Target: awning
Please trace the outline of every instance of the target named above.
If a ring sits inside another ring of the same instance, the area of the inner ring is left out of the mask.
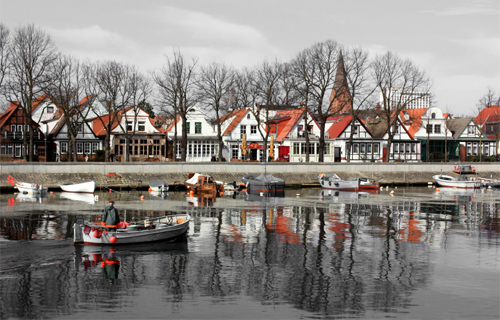
[[[249,144],[247,144],[246,149],[263,149],[263,146],[258,144],[259,143],[253,142]],[[240,147],[241,149],[241,144]]]

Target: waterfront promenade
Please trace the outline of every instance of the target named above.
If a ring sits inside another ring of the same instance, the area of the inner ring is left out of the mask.
[[[432,176],[441,173],[456,176],[453,170],[457,163],[322,163],[269,163],[265,165],[261,163],[218,163],[210,162],[190,163],[180,162],[158,163],[102,163],[98,162],[82,163],[19,163],[5,162],[0,164],[0,189],[7,191],[14,188],[8,184],[8,175],[13,176],[15,180],[46,185],[50,188],[58,188],[61,182],[81,182],[95,179],[97,187],[116,188],[146,188],[150,179],[161,179],[167,182],[172,186],[180,185],[188,178],[188,174],[196,172],[211,174],[215,180],[220,180],[226,182],[240,182],[243,175],[251,172],[268,173],[284,179],[289,187],[298,187],[319,186],[317,178],[319,173],[335,173],[344,178],[355,176],[365,176],[383,185],[425,185],[433,181]],[[500,179],[500,163],[474,163],[478,177]]]

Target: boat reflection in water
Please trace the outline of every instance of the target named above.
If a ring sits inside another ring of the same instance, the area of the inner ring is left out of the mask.
[[[328,201],[337,200],[356,200],[361,198],[365,198],[369,196],[369,193],[364,191],[343,191],[335,190],[323,189],[319,191],[319,196],[318,196],[320,200],[330,200]]]
[[[247,192],[242,193],[242,197],[245,201],[252,202],[256,202],[268,204],[282,204],[284,203],[285,193],[284,191],[271,191],[265,192],[250,190],[245,191]]]
[[[67,192],[63,192],[60,194],[60,198],[70,200],[83,202],[94,205],[95,203],[95,198],[94,194],[90,193],[77,193]]]
[[[168,192],[157,192],[153,191],[149,193],[149,196],[151,200],[165,200],[167,199],[169,195]]]
[[[17,202],[26,202],[39,203],[43,203],[47,198],[47,194],[45,191],[44,193],[38,194],[28,194],[18,193],[16,199]]]
[[[199,207],[212,207],[213,205],[216,201],[216,196],[212,194],[206,194],[201,193],[191,196],[187,195],[186,200],[190,206]]]

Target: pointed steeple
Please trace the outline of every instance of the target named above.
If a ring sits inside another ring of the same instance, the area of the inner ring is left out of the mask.
[[[335,92],[339,92],[339,93],[344,90],[348,90],[348,88],[345,69],[343,55],[341,50],[339,54],[339,58],[334,84],[334,88]]]
[[[345,70],[344,61],[342,51],[340,51],[336,74],[330,98],[332,104],[330,108],[330,114],[340,114],[350,112],[352,108],[352,103],[348,85],[347,80],[347,74]]]

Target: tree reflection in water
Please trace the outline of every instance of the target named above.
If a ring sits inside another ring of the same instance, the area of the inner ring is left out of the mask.
[[[397,197],[390,201],[373,201],[379,194],[363,202],[355,195],[342,199],[327,197],[292,201],[286,198],[275,199],[254,197],[236,201],[231,208],[217,207],[215,202],[198,202],[199,206],[192,205],[186,197],[187,205],[177,210],[189,211],[193,217],[188,236],[175,243],[160,243],[130,246],[104,247],[72,247],[72,227],[76,216],[67,212],[29,212],[19,217],[0,217],[1,236],[13,242],[7,246],[2,244],[1,318],[19,318],[50,317],[63,314],[84,314],[90,304],[99,312],[117,312],[132,301],[132,308],[139,289],[148,291],[162,301],[156,310],[149,310],[151,315],[160,316],[166,311],[185,314],[205,296],[217,301],[206,316],[216,315],[219,303],[230,309],[228,301],[233,301],[236,309],[239,296],[247,296],[263,305],[288,305],[312,315],[333,316],[363,316],[370,312],[387,313],[403,313],[413,305],[413,292],[427,288],[433,276],[432,252],[447,244],[447,233],[456,230],[470,231],[491,246],[498,246],[499,232],[498,201],[476,200],[473,195],[409,199]],[[160,215],[165,213],[127,209],[127,216]],[[165,203],[172,201],[170,195]],[[42,238],[50,241],[37,241]]]

